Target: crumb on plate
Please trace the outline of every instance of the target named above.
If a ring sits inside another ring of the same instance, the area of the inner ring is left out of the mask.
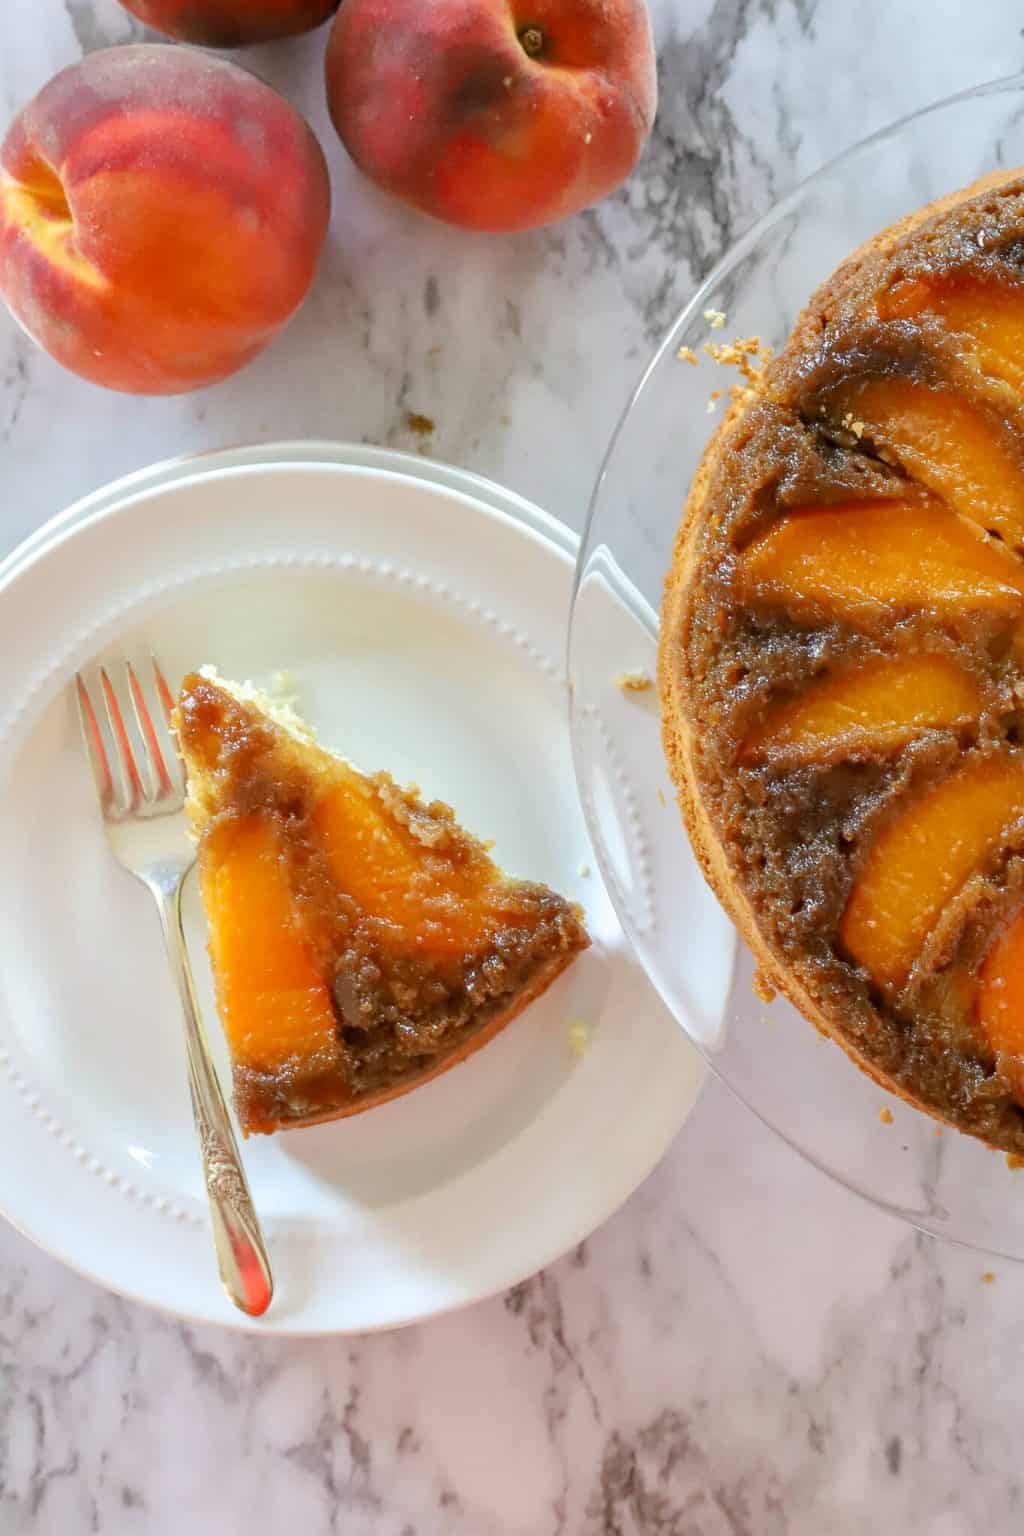
[[[617,675],[614,680],[616,687],[625,692],[646,692],[653,686],[653,680],[649,673],[641,670],[623,672]]]
[[[711,329],[715,330],[722,329],[725,325],[727,316],[725,312],[713,308],[709,308],[704,311],[704,318]]]
[[[285,669],[273,671],[267,692],[276,705],[287,707],[297,711],[300,697],[300,690],[298,678],[292,671]]]
[[[888,1125],[894,1123],[894,1118],[890,1109],[887,1106],[880,1109],[878,1117],[881,1123]]]
[[[753,992],[758,999],[767,1005],[772,1003],[776,997],[776,990],[761,970],[756,968],[751,983]]]
[[[568,1038],[570,1047],[574,1054],[582,1058],[588,1049],[590,1041],[590,1028],[583,1020],[575,1020],[570,1023],[568,1030]]]

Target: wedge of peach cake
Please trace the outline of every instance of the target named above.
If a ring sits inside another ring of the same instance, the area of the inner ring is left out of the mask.
[[[186,677],[176,713],[176,729],[188,773],[190,814],[198,841],[200,879],[219,1011],[232,1058],[235,1107],[244,1132],[266,1132],[356,1113],[414,1088],[476,1051],[539,996],[590,941],[576,909],[544,885],[511,879],[498,868],[483,845],[459,825],[451,808],[398,787],[386,773],[367,775],[324,749],[291,709],[209,672]]]

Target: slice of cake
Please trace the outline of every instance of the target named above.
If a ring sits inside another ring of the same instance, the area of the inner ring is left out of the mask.
[[[545,886],[510,879],[495,865],[482,844],[459,826],[450,807],[398,787],[386,773],[367,775],[322,748],[292,710],[208,671],[185,678],[175,723],[189,777],[189,811],[199,847],[199,868],[219,1010],[233,1063],[235,1108],[244,1133],[268,1132],[358,1112],[404,1093],[473,1053],[540,994],[590,941],[574,907]]]

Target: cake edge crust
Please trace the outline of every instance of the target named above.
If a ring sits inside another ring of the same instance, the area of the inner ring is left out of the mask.
[[[305,1117],[281,1119],[265,1134],[319,1124],[350,1117],[393,1100],[441,1076],[448,1070],[464,1062],[493,1039],[548,988],[583,950],[574,948],[558,952],[531,979],[530,984],[517,994],[507,1008],[481,1025],[448,1054],[441,1057],[425,1070],[413,1072],[388,1086],[334,1108],[323,1110]]]

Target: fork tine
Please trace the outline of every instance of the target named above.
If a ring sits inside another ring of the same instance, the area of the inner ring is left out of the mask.
[[[135,718],[147,753],[149,770],[156,798],[161,799],[175,792],[165,761],[152,716],[135,672],[130,662],[126,662],[126,671]]]
[[[170,738],[172,754],[180,788],[184,793],[186,789],[186,777],[184,765],[178,746],[176,733],[172,721],[175,704],[174,697],[155,656],[150,657],[158,695],[162,708],[166,725]]]
[[[100,676],[109,725],[115,742],[127,792],[127,814],[134,814],[146,798],[146,792],[137,768],[130,740],[119,704],[108,674],[105,668],[100,668]]]
[[[171,691],[161,670],[156,657],[151,655],[151,662],[158,693],[160,699],[168,729],[172,729],[172,715],[174,707],[174,699]]]
[[[76,692],[80,723],[101,807],[104,817],[117,813],[117,794],[101,730],[88,689],[81,674],[76,672]]]

